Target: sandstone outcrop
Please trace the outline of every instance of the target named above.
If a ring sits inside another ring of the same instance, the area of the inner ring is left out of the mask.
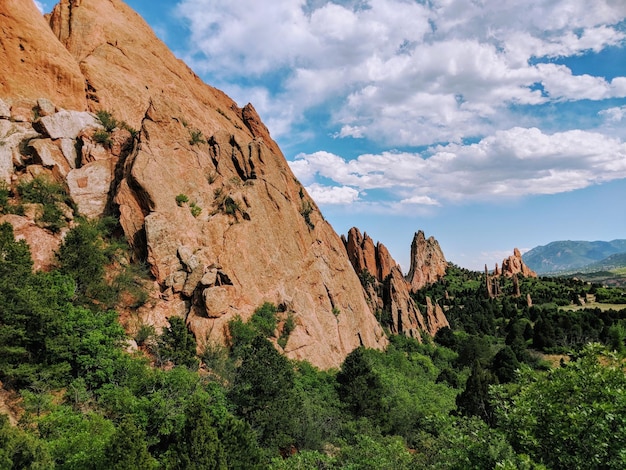
[[[11,27],[0,42],[7,66],[2,75],[19,78],[0,81],[0,155],[0,177],[12,185],[19,177],[45,172],[66,186],[80,213],[90,218],[115,213],[138,259],[146,259],[157,284],[158,297],[139,309],[135,323],[149,323],[161,328],[172,315],[184,317],[200,343],[225,340],[228,321],[238,316],[246,319],[266,300],[282,306],[292,314],[296,325],[283,350],[290,358],[305,359],[322,368],[338,366],[349,352],[360,345],[382,349],[388,342],[368,303],[341,241],[298,181],[252,105],[241,108],[221,92],[205,84],[166,48],[139,16],[119,0],[62,0],[48,17],[51,29],[31,3],[11,0],[0,5],[0,13]],[[105,109],[121,124],[97,140],[94,133],[103,129],[93,113]],[[20,50],[20,39],[25,57],[8,54]],[[387,260],[383,271],[391,273],[393,266]],[[18,32],[28,31],[26,43]]]
[[[521,296],[518,276],[537,278],[537,274],[524,263],[519,249],[515,248],[513,255],[503,260],[501,269],[496,262],[494,272],[490,274],[485,264],[485,282],[487,295],[492,298],[498,297],[501,293],[500,279],[502,276],[512,278],[513,282],[513,295],[517,297]]]
[[[407,278],[411,286],[411,291],[416,292],[425,286],[434,283],[445,275],[447,266],[447,262],[438,242],[432,236],[426,239],[423,231],[419,230],[414,236],[411,247],[411,263],[409,272]]]
[[[514,248],[514,254],[503,260],[502,265],[501,271],[504,276],[508,277],[512,277],[516,275],[516,274],[520,274],[525,277],[531,277],[536,278],[537,274],[532,270],[523,262],[521,253],[518,248]]]
[[[369,303],[373,310],[379,312],[379,317],[384,326],[387,326],[392,334],[402,334],[421,340],[421,333],[426,332],[433,336],[441,328],[449,325],[441,307],[428,299],[425,316],[421,311],[411,296],[411,285],[403,275],[400,267],[391,256],[386,247],[380,242],[376,244],[366,233],[362,234],[357,228],[353,227],[349,231],[347,237],[342,235],[342,239],[352,265],[359,276]],[[422,252],[415,257],[422,258]]]

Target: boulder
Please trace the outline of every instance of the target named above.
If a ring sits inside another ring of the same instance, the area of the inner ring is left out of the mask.
[[[14,163],[23,164],[23,159],[20,149],[22,147],[32,139],[40,136],[32,127],[29,123],[17,123],[2,119],[0,122],[0,181],[10,182],[10,178],[14,171]]]
[[[69,189],[70,196],[77,205],[80,214],[89,218],[99,217],[103,215],[108,202],[109,192],[113,179],[113,170],[111,161],[102,160],[90,163],[80,168],[74,169],[69,172],[67,176],[67,185]]]
[[[38,226],[29,218],[11,214],[0,216],[0,223],[9,222],[13,227],[14,233],[16,240],[25,240],[29,245],[33,262],[33,268],[36,270],[50,270],[54,265],[56,260],[55,255],[59,248],[61,243],[61,237],[53,235],[49,232]]]
[[[64,179],[71,169],[70,165],[57,144],[50,139],[34,139],[29,142],[29,147],[33,150],[36,157],[36,162],[44,166],[52,169]]]
[[[10,107],[9,104],[4,101],[5,100],[0,99],[0,119],[9,119],[11,115],[10,111]]]
[[[76,139],[82,130],[88,128],[103,128],[93,113],[86,112],[70,111],[63,110],[59,112],[40,118],[40,123],[45,133],[52,139]]]
[[[213,286],[215,287],[210,287],[203,290],[202,295],[203,302],[206,310],[206,314],[208,318],[218,318],[228,313],[231,307],[230,303],[231,295],[230,290],[233,287],[227,286]]]

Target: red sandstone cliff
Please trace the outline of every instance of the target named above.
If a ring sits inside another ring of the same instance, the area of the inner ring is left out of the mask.
[[[289,357],[305,359],[320,367],[338,366],[348,353],[361,344],[378,349],[388,343],[366,300],[362,288],[340,238],[324,220],[317,207],[293,175],[279,149],[251,104],[241,109],[223,93],[207,85],[169,51],[137,14],[119,0],[62,0],[49,17],[51,29],[31,3],[12,0],[0,3],[3,25],[0,47],[3,76],[0,80],[0,158],[0,177],[11,184],[43,173],[66,184],[81,213],[93,218],[109,212],[119,214],[121,224],[137,255],[146,257],[157,284],[157,296],[138,311],[134,324],[147,323],[163,326],[170,315],[184,316],[200,342],[223,341],[227,322],[237,315],[247,318],[264,300],[283,305],[293,313],[297,325],[284,350]],[[87,111],[106,110],[138,131],[135,137],[121,127],[113,131],[111,146],[103,145],[92,137],[101,124]],[[30,243],[44,267],[48,251],[39,253],[33,234]],[[178,205],[176,198],[183,193],[190,202]],[[27,228],[28,219],[17,222]]]

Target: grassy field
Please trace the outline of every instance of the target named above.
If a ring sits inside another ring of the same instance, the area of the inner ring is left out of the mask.
[[[559,307],[559,309],[567,311],[573,311],[580,310],[586,308],[598,308],[602,310],[608,310],[612,309],[615,310],[619,310],[626,309],[626,304],[612,304],[593,302],[589,302],[582,306],[576,305],[571,305],[567,306]]]

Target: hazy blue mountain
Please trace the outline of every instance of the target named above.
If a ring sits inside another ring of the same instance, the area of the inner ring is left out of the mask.
[[[539,274],[577,269],[599,262],[612,255],[626,253],[626,240],[621,239],[610,241],[556,241],[544,246],[539,246],[532,249],[523,255],[523,260],[528,266]]]

